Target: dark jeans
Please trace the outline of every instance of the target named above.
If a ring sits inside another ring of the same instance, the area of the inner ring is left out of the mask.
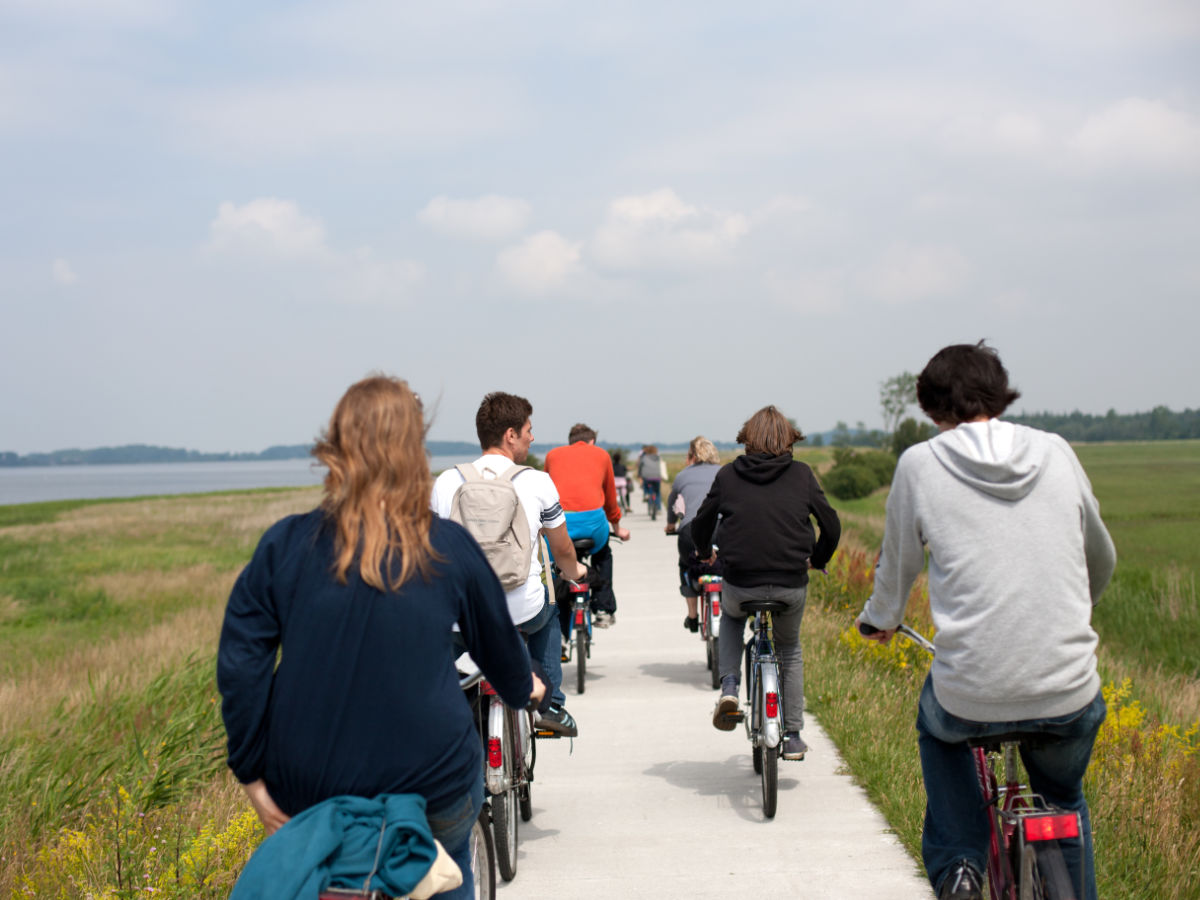
[[[1035,732],[1046,736],[1045,742],[1035,747],[1021,746],[1021,757],[1029,777],[1030,788],[1053,806],[1080,813],[1082,829],[1082,862],[1087,900],[1097,900],[1089,810],[1082,791],[1082,780],[1088,765],[1096,735],[1105,718],[1106,705],[1100,692],[1086,707],[1064,716],[1011,722],[977,722],[961,719],[947,712],[935,699],[931,677],[927,677],[921,693],[917,723],[920,754],[927,797],[922,849],[927,875],[935,889],[958,861],[966,859],[981,873],[985,872],[989,835],[988,810],[984,805],[967,739],[1014,732]],[[1081,838],[1060,841],[1073,884],[1080,884]]]
[[[483,783],[482,774],[467,793],[434,809],[427,809],[427,819],[434,837],[440,841],[462,872],[463,882],[459,888],[435,895],[446,900],[467,900],[474,897],[474,886],[471,868],[470,839],[471,830],[483,804]]]
[[[531,619],[517,627],[526,637],[530,658],[540,664],[541,674],[547,683],[546,699],[561,706],[566,700],[561,688],[562,674],[560,642],[553,639],[558,635],[553,627],[555,606],[550,605],[547,592],[543,609]]]
[[[684,598],[699,596],[690,581],[687,573],[690,556],[696,549],[695,544],[692,538],[691,527],[693,523],[689,522],[678,530],[677,535],[678,560],[680,575],[680,593]]]

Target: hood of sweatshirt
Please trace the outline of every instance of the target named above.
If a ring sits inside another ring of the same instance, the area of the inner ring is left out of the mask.
[[[736,458],[732,464],[734,472],[742,478],[754,484],[766,484],[777,480],[791,465],[793,460],[791,454],[774,455],[759,453],[745,454]]]
[[[931,439],[928,443],[936,459],[957,478],[983,492],[1001,499],[1018,500],[1030,492],[1043,472],[1050,444],[1043,432],[994,419],[983,422],[964,423]]]

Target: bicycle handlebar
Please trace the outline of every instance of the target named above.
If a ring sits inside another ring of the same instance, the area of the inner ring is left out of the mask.
[[[906,624],[901,623],[894,631],[929,652],[932,656],[934,653],[934,645],[929,640]],[[882,630],[859,619],[858,630],[863,636],[867,637],[881,632]]]

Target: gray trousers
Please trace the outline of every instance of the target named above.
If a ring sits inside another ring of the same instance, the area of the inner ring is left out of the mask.
[[[806,587],[786,587],[771,585],[742,588],[724,582],[718,652],[719,669],[722,680],[731,676],[740,683],[745,636],[746,613],[742,609],[742,603],[758,600],[775,600],[788,604],[785,611],[772,614],[774,644],[781,671],[784,700],[784,731],[800,731],[803,727],[804,694],[803,659],[799,636],[806,598]]]

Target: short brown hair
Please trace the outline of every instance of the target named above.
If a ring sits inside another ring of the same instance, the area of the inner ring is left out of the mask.
[[[526,421],[530,419],[533,409],[530,403],[526,398],[502,392],[493,392],[486,395],[481,403],[476,416],[476,433],[483,451],[500,446],[507,431],[510,427],[520,434]]]
[[[597,432],[586,424],[580,423],[576,423],[569,431],[568,443],[573,443],[582,441],[586,442],[595,440],[597,436]]]
[[[756,412],[745,422],[736,437],[736,442],[743,444],[747,453],[763,453],[773,455],[790,454],[794,444],[805,439],[803,433],[795,426],[773,405],[769,405]]]

